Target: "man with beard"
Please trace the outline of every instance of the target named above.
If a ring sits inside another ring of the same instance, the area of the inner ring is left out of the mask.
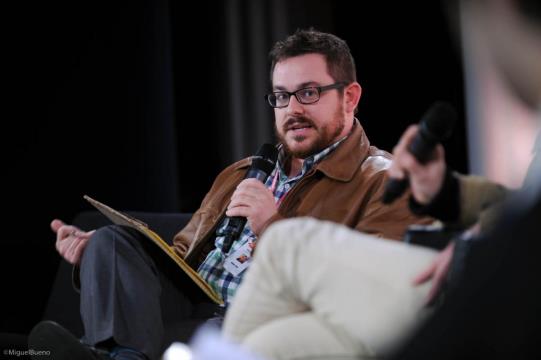
[[[412,193],[412,210],[430,214],[454,226],[475,226],[458,236],[440,253],[426,247],[394,242],[385,242],[332,223],[313,220],[292,219],[271,226],[260,239],[257,254],[225,318],[223,333],[227,340],[236,342],[266,359],[424,359],[531,359],[538,353],[541,336],[541,264],[538,257],[541,252],[541,134],[537,137],[527,174],[521,189],[514,192],[479,176],[458,176],[446,167],[443,146],[437,145],[426,163],[419,163],[408,149],[420,128],[412,125],[404,134],[393,152],[394,159],[389,171],[392,178],[408,178]],[[495,72],[512,95],[535,114],[531,120],[541,121],[541,3],[537,0],[460,0],[449,7],[459,15],[465,62],[494,65]],[[520,137],[514,118],[508,117],[507,138]],[[482,132],[493,131],[494,122],[484,123],[478,118],[472,118]],[[505,157],[512,142],[506,142],[494,156]],[[492,89],[478,86],[489,94]],[[469,107],[481,106],[475,100]]]
[[[186,227],[175,236],[173,248],[222,296],[226,306],[231,303],[251,259],[246,260],[239,272],[227,265],[245,249],[252,249],[257,239],[269,225],[281,219],[306,216],[338,223],[360,231],[389,239],[400,239],[409,225],[423,220],[412,216],[407,207],[407,194],[391,205],[383,205],[380,201],[387,179],[386,170],[392,161],[389,154],[371,146],[359,122],[354,116],[361,94],[361,87],[356,80],[355,64],[347,44],[336,36],[312,30],[302,30],[277,43],[270,53],[272,92],[265,98],[274,109],[279,153],[277,164],[265,184],[254,179],[244,179],[252,159],[247,158],[230,166],[221,173]],[[149,254],[139,234],[125,227],[111,226],[99,229],[94,233],[85,233],[56,219],[51,225],[57,236],[57,249],[62,256],[80,270],[81,312],[85,330],[84,342],[93,346],[85,347],[58,325],[50,322],[38,324],[29,339],[42,341],[57,358],[62,353],[71,358],[93,359],[102,347],[117,359],[129,358],[156,359],[168,344],[166,339],[176,338],[169,324],[206,319],[215,315],[217,309],[169,279],[162,264]],[[247,224],[229,249],[224,249],[224,216],[247,217]],[[162,317],[163,308],[172,304],[178,309],[178,318]]]

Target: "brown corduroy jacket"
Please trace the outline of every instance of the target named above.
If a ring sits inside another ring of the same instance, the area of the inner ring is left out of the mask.
[[[339,223],[363,232],[391,239],[401,239],[408,225],[415,223],[428,223],[430,219],[417,217],[409,211],[407,199],[410,193],[405,194],[390,205],[385,205],[380,201],[388,178],[386,170],[391,163],[391,155],[370,145],[362,127],[356,119],[354,126],[348,138],[304,176],[286,195],[278,207],[278,213],[268,221],[267,226],[281,219],[306,216]],[[246,158],[231,165],[219,174],[210,190],[186,227],[175,236],[173,245],[176,252],[188,262],[193,268],[197,268],[214,246],[214,233],[225,213],[226,208],[237,185],[243,180],[251,162],[251,158]]]

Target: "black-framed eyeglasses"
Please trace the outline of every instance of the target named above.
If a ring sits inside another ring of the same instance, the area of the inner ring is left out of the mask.
[[[325,91],[333,89],[338,89],[348,85],[344,82],[338,82],[333,84],[325,86],[315,86],[299,89],[293,92],[283,91],[278,91],[265,95],[265,97],[269,105],[274,108],[283,108],[288,106],[290,101],[291,96],[294,95],[299,103],[304,104],[309,104],[316,103],[320,98],[320,94]]]

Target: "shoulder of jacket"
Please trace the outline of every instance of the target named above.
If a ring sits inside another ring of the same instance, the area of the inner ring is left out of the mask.
[[[249,157],[240,160],[228,166],[221,171],[220,171],[214,181],[216,183],[221,183],[232,177],[242,176],[236,173],[240,173],[244,174],[244,172],[251,164],[251,158]]]
[[[361,165],[362,171],[379,172],[386,171],[390,167],[392,160],[392,155],[386,151],[377,148],[373,146],[370,146],[367,157],[366,157]]]
[[[252,157],[246,157],[227,166],[222,172],[233,172],[237,170],[245,168],[251,165],[252,159]]]

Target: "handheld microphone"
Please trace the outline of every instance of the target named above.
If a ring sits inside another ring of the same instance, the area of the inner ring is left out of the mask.
[[[436,145],[450,136],[453,130],[457,115],[453,107],[448,103],[439,101],[434,103],[427,111],[419,124],[419,130],[408,147],[408,151],[422,164],[426,163],[430,158]],[[381,201],[386,204],[390,204],[403,193],[408,186],[409,182],[407,178],[399,180],[391,178],[387,184]]]
[[[252,159],[252,163],[244,179],[254,178],[264,183],[275,167],[278,156],[278,149],[274,145],[266,143],[261,146],[257,153]],[[226,228],[220,233],[225,237],[223,243],[222,250],[224,254],[228,253],[232,245],[233,241],[239,237],[246,223],[247,219],[244,217],[240,217],[226,217]]]

